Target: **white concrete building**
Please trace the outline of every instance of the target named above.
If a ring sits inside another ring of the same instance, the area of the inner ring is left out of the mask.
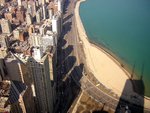
[[[52,30],[55,34],[56,32],[59,38],[60,37],[62,26],[62,21],[61,17],[62,19],[61,14],[62,13],[58,12],[53,16],[52,21]]]

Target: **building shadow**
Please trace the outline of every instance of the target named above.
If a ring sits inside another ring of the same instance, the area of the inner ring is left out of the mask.
[[[63,39],[65,35],[66,34],[71,30],[72,22],[67,22],[63,24],[63,28],[61,36]]]
[[[74,50],[74,46],[72,45],[66,44],[70,42],[66,42],[71,40],[68,40],[68,38],[72,37],[71,32],[70,32],[72,28],[72,23],[71,18],[73,17],[73,13],[69,14],[71,15],[66,15],[64,19],[63,20],[63,26],[61,35],[58,42],[58,47],[57,51],[58,55],[58,69],[57,73],[58,87],[57,93],[59,97],[59,109],[54,113],[67,113],[67,112],[73,104],[78,96],[79,96],[80,92],[81,91],[79,82],[82,76],[83,68],[83,64],[78,65],[76,56],[73,55],[75,54],[71,54]],[[75,1],[65,0],[64,9],[64,14],[66,14],[67,13],[69,9],[68,9],[70,2],[74,2]]]
[[[136,78],[138,77],[134,77],[135,70],[136,64],[137,63],[134,63],[131,74],[131,78],[126,81],[123,91],[118,104],[116,109],[116,113],[126,113],[124,112],[128,111],[132,113],[144,113],[144,102],[145,88],[143,79],[144,69],[144,62],[142,65],[141,70],[141,74],[139,79]],[[132,84],[132,88],[135,94],[133,96],[131,93],[129,100],[130,98],[130,102],[126,100],[123,99],[124,95],[125,94],[127,93],[129,88],[128,85],[128,84]]]
[[[62,65],[63,65],[61,72],[62,70],[62,79],[66,78],[65,77],[70,71],[73,67],[76,61],[76,57],[72,56],[68,56],[66,60],[64,61]]]
[[[64,47],[67,42],[65,39],[61,39],[61,43],[60,47]]]
[[[117,106],[116,109],[115,113],[144,113],[144,96],[145,88],[143,80],[141,79],[138,80],[128,79],[125,84],[122,94],[120,98]],[[129,91],[128,92],[129,88],[129,84],[132,83],[133,88],[132,86],[134,93],[135,91],[136,95],[134,94],[132,95],[131,93],[130,96],[129,95],[128,100],[126,99],[125,98],[126,93],[128,95],[127,91],[128,93]]]
[[[82,74],[84,66],[84,64],[82,63],[79,65],[74,67],[73,72],[72,70],[71,76],[75,81],[79,83],[80,79],[82,78],[83,74]],[[77,85],[81,86],[79,84]]]
[[[80,93],[81,90],[79,82],[82,76],[83,76],[82,74],[83,70],[83,66],[85,65],[81,64],[79,65],[74,67],[74,68],[67,79],[63,82],[64,88],[63,86],[64,95],[62,96],[64,100],[63,103],[63,107],[62,105],[63,111],[62,109],[63,113],[66,113],[70,108],[73,104]]]
[[[16,29],[20,24],[16,25],[17,24],[11,24],[11,26],[12,30]]]
[[[57,51],[57,53],[61,53],[63,56],[62,58],[59,54],[57,58],[57,59],[59,63],[57,67],[58,68],[60,68],[63,64],[67,58],[71,53],[73,50],[73,46],[72,45],[68,45],[65,49],[59,48]]]
[[[65,0],[63,12],[63,14],[66,14],[67,12],[68,7],[70,2],[70,0]]]
[[[62,54],[64,54],[64,58],[67,58],[69,55],[73,50],[73,46],[71,45],[67,45],[69,46],[64,49],[62,49]]]
[[[69,15],[63,19],[63,22],[65,22],[71,18],[72,18],[73,14],[71,14]]]
[[[59,105],[58,109],[59,108],[56,112],[56,113],[58,112],[63,113],[67,113],[67,112],[73,104],[80,93],[81,89],[79,82],[83,75],[82,76],[83,68],[84,65],[82,64],[73,67],[72,64],[68,66],[71,66],[68,68],[68,72],[71,68],[73,68],[69,75],[68,76],[65,80],[60,81],[59,90],[58,89],[59,95]],[[73,59],[76,58],[72,56],[70,57],[71,56],[67,57],[70,59],[67,61],[72,60],[73,57]]]
[[[27,87],[25,84],[19,81],[14,81],[16,80],[12,81],[18,90],[19,94],[23,93],[23,91],[25,91]]]

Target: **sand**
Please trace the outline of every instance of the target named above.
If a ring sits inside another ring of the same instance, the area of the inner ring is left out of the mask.
[[[127,98],[130,98],[131,95],[135,95],[134,91],[133,90],[131,81],[129,79],[130,74],[122,68],[119,64],[120,63],[110,55],[107,53],[102,49],[92,44],[88,41],[88,36],[87,38],[86,32],[83,26],[82,22],[80,18],[79,11],[79,7],[81,2],[85,1],[86,0],[81,0],[77,2],[75,9],[75,17],[78,31],[81,42],[82,40],[83,45],[84,53],[85,51],[86,62],[88,66],[89,70],[91,70],[91,71],[98,80],[108,88],[110,89],[119,96],[121,96],[125,86],[125,84],[127,89],[125,93],[123,94],[127,96]],[[144,99],[145,103],[144,105],[146,108],[150,108],[150,102],[148,99]],[[126,84],[126,81],[128,81],[128,84]]]

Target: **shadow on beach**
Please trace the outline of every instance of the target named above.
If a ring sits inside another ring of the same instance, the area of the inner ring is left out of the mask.
[[[129,79],[126,81],[125,86],[124,88],[118,104],[116,109],[115,113],[144,113],[144,96],[145,88],[144,83],[142,79],[142,78],[138,80]],[[133,87],[133,91],[138,95],[129,95],[131,96],[127,98],[130,100],[130,102],[125,100],[124,97],[125,99],[125,94],[127,94],[129,87],[128,87],[131,82]]]
[[[69,15],[63,19],[63,22],[65,22],[73,16],[73,14],[71,14]]]

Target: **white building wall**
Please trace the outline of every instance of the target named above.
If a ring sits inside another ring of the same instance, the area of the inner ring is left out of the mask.
[[[42,45],[42,36],[41,35],[36,33],[32,33],[30,37],[31,42],[30,40],[30,42],[32,46],[38,47]]]
[[[54,18],[54,17],[53,15],[52,24],[52,31],[58,34],[58,18]]]
[[[41,11],[39,9],[36,14],[36,22],[39,23],[41,22]]]
[[[52,31],[55,33],[57,33],[57,36],[60,37],[61,30],[62,22],[61,24],[61,19],[59,14],[57,14],[53,16],[52,23]]]
[[[21,0],[17,0],[18,2],[18,6],[21,7],[22,5],[22,1]]]
[[[18,29],[14,29],[16,30],[13,30],[13,35],[15,39],[19,39],[19,34],[20,34]]]
[[[47,13],[46,15],[47,10],[46,12],[46,6],[44,4],[42,7],[43,13],[42,17],[44,18],[42,19],[46,19]]]
[[[53,15],[53,11],[54,10],[50,9],[48,10],[49,18],[50,19],[52,19]]]
[[[42,47],[35,47],[37,48],[33,48],[33,53],[32,54],[33,58],[37,61],[40,61],[43,55],[43,52]]]
[[[58,0],[58,11],[63,12],[62,1],[63,0]]]
[[[29,12],[27,15],[26,13],[26,19],[27,25],[31,25],[32,23],[32,18]]]

